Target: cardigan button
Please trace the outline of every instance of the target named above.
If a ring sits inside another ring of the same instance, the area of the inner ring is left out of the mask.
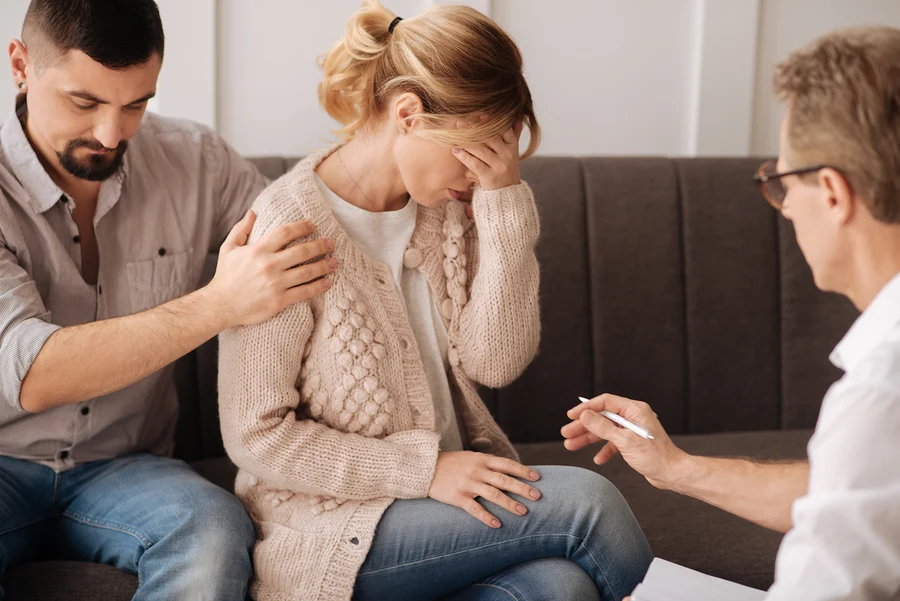
[[[458,367],[460,364],[460,360],[458,351],[455,347],[451,347],[448,351],[448,361],[452,367]]]
[[[414,248],[408,248],[404,254],[404,266],[410,269],[417,269],[423,264],[423,256],[421,250]]]

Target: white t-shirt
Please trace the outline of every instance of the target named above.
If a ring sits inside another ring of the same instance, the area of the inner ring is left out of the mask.
[[[441,437],[440,446],[441,451],[461,451],[463,447],[448,377],[448,334],[425,276],[417,270],[405,268],[403,259],[416,225],[418,203],[411,200],[401,210],[385,212],[369,212],[345,201],[328,188],[317,175],[317,182],[325,200],[338,222],[354,243],[371,259],[382,263],[390,269],[405,306],[408,319],[417,343],[429,387],[434,403],[436,428]]]

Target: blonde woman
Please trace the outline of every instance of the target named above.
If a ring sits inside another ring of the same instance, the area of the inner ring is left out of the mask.
[[[640,581],[652,555],[630,510],[615,488],[593,472],[563,467],[529,468],[518,463],[515,450],[477,395],[476,382],[497,388],[513,381],[535,356],[539,342],[538,271],[534,250],[539,231],[537,210],[529,187],[520,181],[518,137],[523,125],[531,131],[526,157],[536,149],[540,136],[518,49],[504,32],[476,10],[443,5],[403,22],[373,0],[368,0],[349,22],[346,34],[320,61],[325,74],[318,93],[323,107],[344,126],[345,144],[313,154],[265,191],[254,206],[258,217],[251,241],[292,220],[311,220],[318,236],[336,241],[331,255],[340,267],[325,295],[291,307],[262,325],[231,330],[221,337],[220,382],[221,416],[226,450],[240,469],[235,489],[256,524],[254,599],[267,600],[580,599],[620,600]]]

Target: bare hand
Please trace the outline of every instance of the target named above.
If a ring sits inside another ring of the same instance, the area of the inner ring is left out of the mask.
[[[563,427],[561,431],[566,440],[564,444],[568,450],[574,451],[604,440],[609,442],[594,456],[594,462],[599,465],[605,464],[619,452],[631,467],[640,473],[656,488],[667,489],[674,473],[688,455],[676,447],[664,430],[652,409],[645,403],[608,394],[604,394],[569,410],[567,416],[574,421]],[[655,439],[649,440],[619,426],[598,413],[605,410],[613,412],[647,429]]]
[[[229,327],[258,324],[271,318],[290,305],[309,299],[327,290],[332,283],[326,276],[337,268],[336,260],[329,258],[307,264],[313,258],[326,255],[334,249],[333,241],[322,239],[310,241],[288,247],[292,242],[312,234],[315,226],[306,222],[290,223],[273,229],[252,245],[246,245],[255,220],[255,215],[251,210],[231,231],[220,249],[215,276],[207,287],[225,313]]]
[[[484,190],[495,190],[521,183],[519,159],[519,139],[523,126],[521,121],[499,138],[485,143],[453,149],[454,156],[468,168],[475,176]]]
[[[502,523],[477,501],[479,497],[503,508],[515,515],[524,515],[528,512],[524,505],[515,501],[502,491],[512,493],[527,499],[538,500],[541,492],[520,480],[537,481],[540,477],[537,472],[512,460],[475,452],[443,452],[439,454],[434,477],[429,492],[429,497],[446,504],[461,508],[483,523],[493,528],[500,528]]]

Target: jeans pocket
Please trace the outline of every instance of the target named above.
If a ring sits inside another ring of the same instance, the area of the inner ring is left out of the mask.
[[[129,281],[132,310],[138,312],[152,308],[188,293],[191,278],[193,249],[178,253],[152,259],[127,263],[127,276]]]

